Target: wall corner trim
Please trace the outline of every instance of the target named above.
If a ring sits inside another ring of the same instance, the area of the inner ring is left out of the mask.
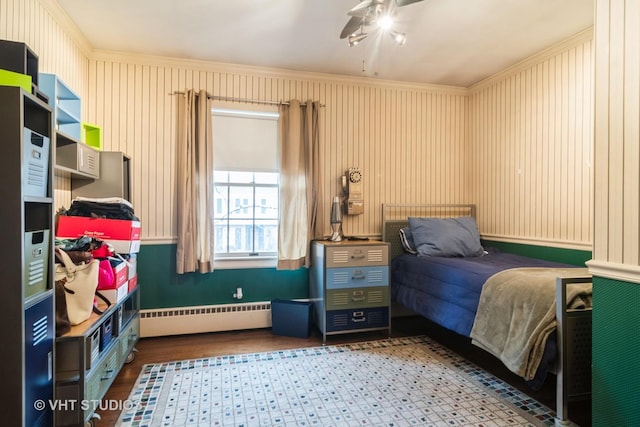
[[[40,4],[49,12],[55,22],[63,29],[67,36],[71,38],[77,45],[87,58],[89,58],[93,51],[93,47],[77,26],[58,2],[57,0],[39,0]]]
[[[633,283],[640,284],[640,266],[623,264],[597,260],[591,260],[586,263],[590,274],[594,276],[616,280]]]
[[[523,70],[531,67],[545,60],[576,46],[593,40],[593,27],[589,27],[570,37],[554,44],[543,50],[528,57],[523,60],[512,65],[487,78],[475,83],[468,87],[469,93],[473,94],[491,85]]]

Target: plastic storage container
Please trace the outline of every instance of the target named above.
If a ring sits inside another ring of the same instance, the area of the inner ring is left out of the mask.
[[[272,329],[272,333],[276,335],[304,338],[308,338],[310,334],[311,322],[312,302],[306,302],[283,300],[273,300],[271,303]]]

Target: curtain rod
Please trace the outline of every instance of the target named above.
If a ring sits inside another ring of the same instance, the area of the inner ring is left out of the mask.
[[[262,100],[231,97],[216,96],[208,94],[208,98],[214,100],[249,103],[271,105],[290,105],[290,102],[280,101],[272,101]],[[185,92],[175,91],[168,95],[184,95]],[[300,106],[305,106],[307,103],[301,103]],[[325,104],[320,104],[320,107],[325,107]]]

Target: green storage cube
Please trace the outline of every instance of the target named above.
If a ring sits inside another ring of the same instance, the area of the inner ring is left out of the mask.
[[[31,93],[32,83],[32,78],[31,76],[3,69],[0,69],[0,86],[10,86],[21,87],[27,92]]]
[[[102,143],[101,127],[84,122],[82,124],[82,136],[81,141],[87,145],[99,151],[103,150]]]

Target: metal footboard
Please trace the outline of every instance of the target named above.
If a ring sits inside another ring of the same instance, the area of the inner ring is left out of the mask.
[[[591,309],[567,309],[567,286],[576,283],[592,283],[592,277],[574,277],[572,278],[556,278],[556,316],[558,324],[557,329],[557,344],[558,348],[556,396],[556,426],[572,425],[568,417],[568,405],[570,401],[588,399],[591,395],[592,326]]]

